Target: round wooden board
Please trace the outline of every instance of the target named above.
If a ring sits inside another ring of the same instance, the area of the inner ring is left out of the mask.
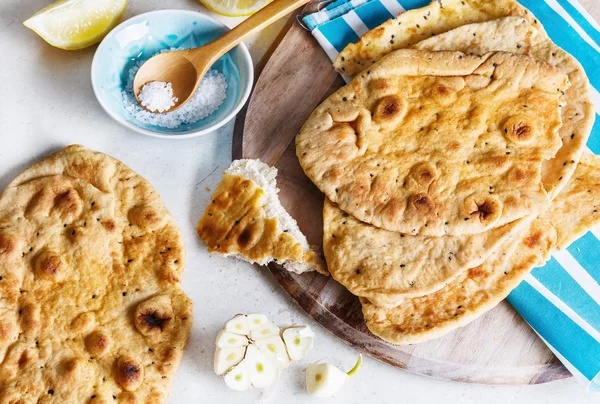
[[[365,327],[359,300],[330,277],[314,274],[296,275],[272,265],[271,272],[277,281],[301,308],[336,336],[368,355],[396,367],[435,378],[465,382],[492,384],[537,384],[570,377],[569,373],[552,353],[508,303],[504,302],[471,324],[430,342],[406,346],[394,346],[375,337]],[[266,64],[259,64],[257,71],[259,75],[247,108],[237,117],[233,143],[233,158],[257,158],[279,169],[277,180],[282,204],[296,220],[311,244],[322,246],[322,212],[323,196],[304,174],[295,155],[294,137],[306,119],[323,98],[344,84],[340,77],[335,73],[328,58],[310,34],[291,18],[289,28],[278,40]],[[312,1],[303,12],[313,10],[318,2]]]

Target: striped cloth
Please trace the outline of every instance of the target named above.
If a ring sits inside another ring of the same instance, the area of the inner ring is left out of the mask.
[[[509,296],[508,300],[532,327],[574,376],[583,382],[590,391],[600,391],[600,227],[586,234],[566,249],[554,254],[551,260],[543,267],[535,268]],[[361,35],[392,17],[407,9],[422,7],[428,4],[430,0],[337,0],[317,12],[305,17],[303,21],[323,48],[332,61],[347,44],[358,40]],[[531,10],[542,23],[552,40],[579,60],[588,75],[597,108],[600,112],[600,26],[576,0],[519,0],[523,5]],[[600,120],[597,116],[588,144],[589,151],[600,154]]]

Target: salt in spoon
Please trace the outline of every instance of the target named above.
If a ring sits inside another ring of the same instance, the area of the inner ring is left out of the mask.
[[[144,85],[150,82],[161,82],[172,83],[173,97],[177,99],[172,107],[165,112],[170,112],[180,107],[192,98],[202,79],[212,65],[222,56],[251,35],[258,32],[289,13],[306,4],[310,0],[275,0],[231,30],[212,42],[197,48],[185,50],[167,52],[156,55],[144,63],[136,73],[133,84],[134,94],[138,103],[146,109],[141,103],[139,97],[140,92]]]

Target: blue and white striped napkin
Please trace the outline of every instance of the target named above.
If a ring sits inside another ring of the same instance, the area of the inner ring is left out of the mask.
[[[554,254],[552,259],[544,266],[534,269],[507,299],[540,336],[575,377],[579,379],[592,391],[600,391],[600,227],[586,234],[569,247]],[[366,32],[405,10],[426,6],[431,0],[336,0],[316,13],[306,16],[303,21],[323,48],[332,61],[348,43],[355,42]],[[579,60],[588,75],[597,108],[600,112],[600,26],[576,0],[520,0],[521,4],[531,10],[542,23],[552,40]],[[600,153],[600,120],[597,116],[588,144],[588,150],[596,154]]]

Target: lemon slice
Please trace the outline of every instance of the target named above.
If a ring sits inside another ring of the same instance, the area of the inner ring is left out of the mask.
[[[98,42],[115,26],[122,16],[126,6],[126,0],[60,0],[41,10],[25,21],[24,25],[34,31],[47,42],[53,46],[63,49],[70,50],[82,49]]]
[[[243,16],[247,16],[253,14],[260,9],[269,3],[272,0],[200,0],[200,2],[210,10],[221,15],[232,17]]]

